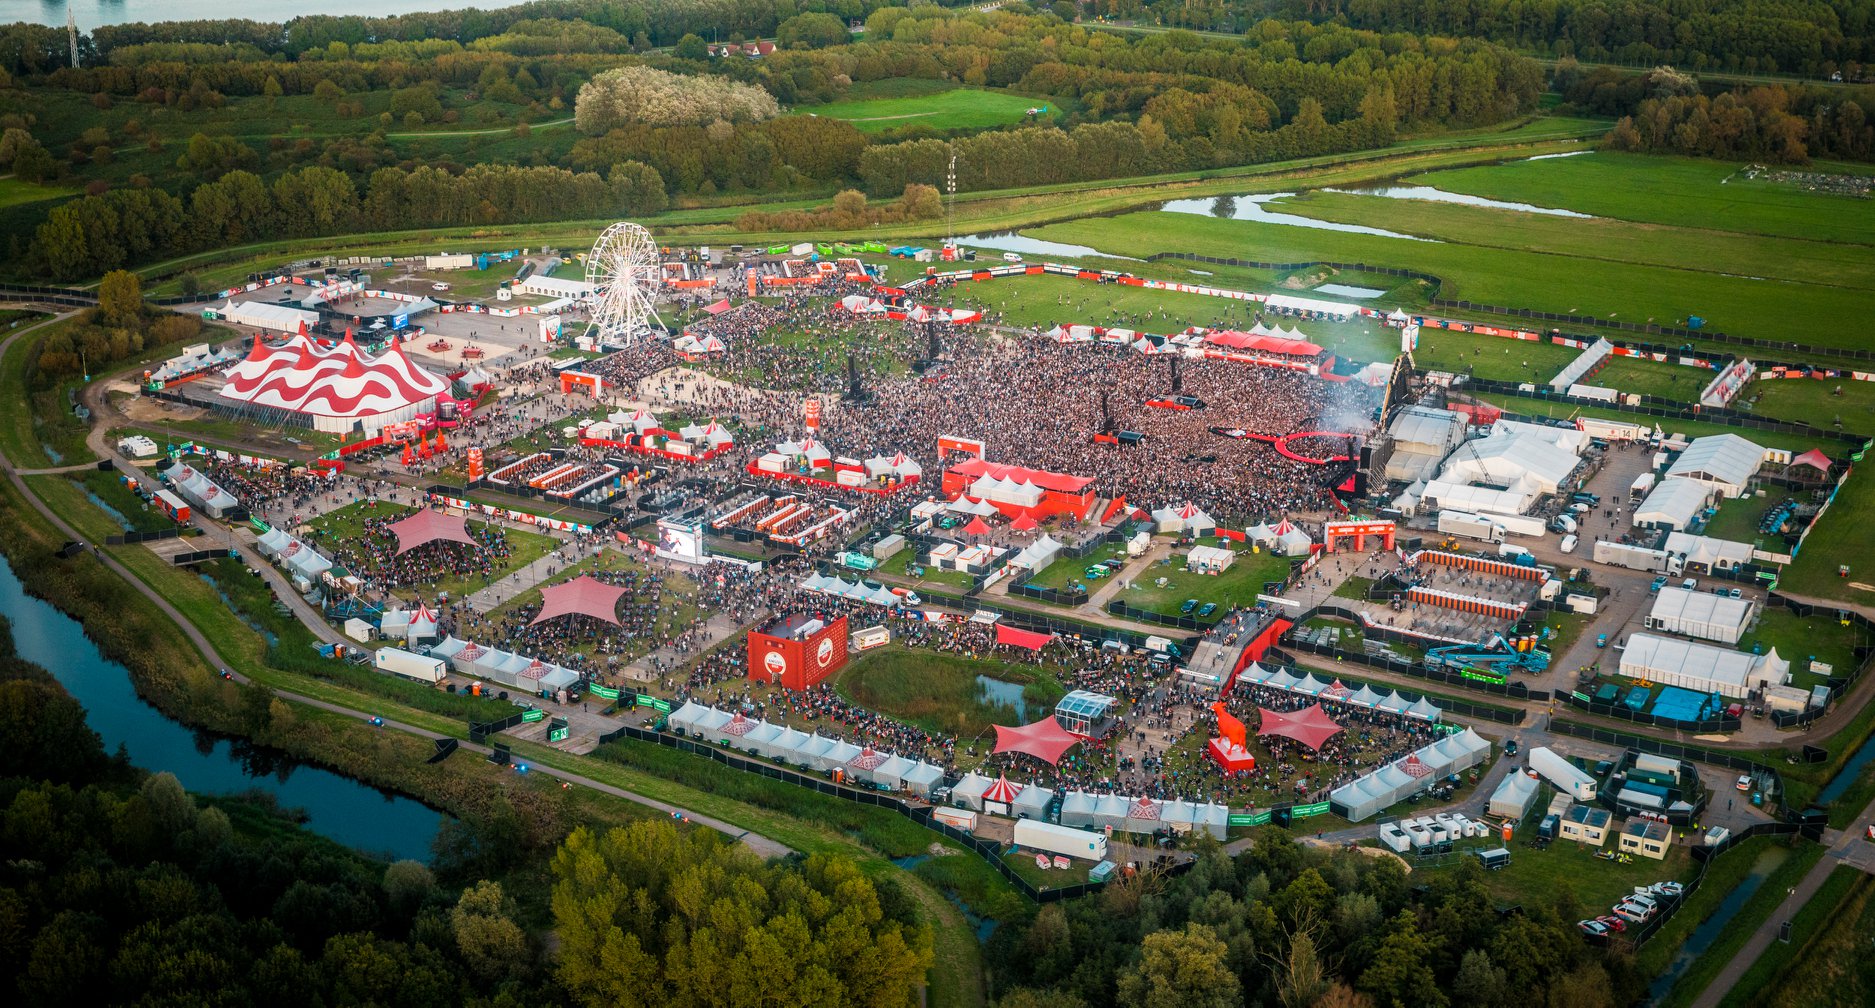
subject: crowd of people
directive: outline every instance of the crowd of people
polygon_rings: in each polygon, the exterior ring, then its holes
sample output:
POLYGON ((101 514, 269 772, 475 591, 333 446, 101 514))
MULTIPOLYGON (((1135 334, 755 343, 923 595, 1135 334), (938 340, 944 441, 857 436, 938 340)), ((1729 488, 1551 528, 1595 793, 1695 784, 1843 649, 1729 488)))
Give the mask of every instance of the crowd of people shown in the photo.
MULTIPOLYGON (((328 525, 313 524, 306 538, 309 544, 362 582, 364 594, 381 599, 401 589, 426 589, 433 592, 442 584, 479 578, 484 587, 497 577, 514 551, 502 526, 486 522, 466 526, 474 544, 447 541, 429 542, 402 553, 392 525, 416 513, 416 509, 386 504, 380 511, 363 517, 361 534, 352 535, 328 525)), ((367 501, 364 506, 372 509, 377 502, 367 501)))

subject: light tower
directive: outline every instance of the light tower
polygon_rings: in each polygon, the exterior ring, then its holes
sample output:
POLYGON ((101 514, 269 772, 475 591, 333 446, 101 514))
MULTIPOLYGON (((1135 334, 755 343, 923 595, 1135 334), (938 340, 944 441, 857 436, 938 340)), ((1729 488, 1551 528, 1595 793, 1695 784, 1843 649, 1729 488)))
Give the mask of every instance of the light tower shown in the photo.
POLYGON ((77 29, 76 29, 74 13, 68 1, 67 8, 67 24, 70 61, 71 67, 75 69, 79 67, 80 60, 77 29))

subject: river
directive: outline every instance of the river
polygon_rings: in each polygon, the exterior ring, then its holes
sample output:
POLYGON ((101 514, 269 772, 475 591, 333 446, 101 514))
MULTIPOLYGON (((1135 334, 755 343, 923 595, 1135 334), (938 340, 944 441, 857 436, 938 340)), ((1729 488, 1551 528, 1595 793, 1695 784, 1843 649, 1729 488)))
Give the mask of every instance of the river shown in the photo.
MULTIPOLYGON (((88 31, 100 25, 139 22, 209 20, 236 18, 279 23, 305 14, 387 16, 416 12, 474 8, 497 9, 516 5, 520 0, 474 3, 461 0, 263 0, 233 8, 223 0, 72 0, 70 7, 80 31, 88 31)), ((61 27, 66 23, 66 0, 6 0, 0 3, 0 23, 24 20, 61 27)))
POLYGON ((126 668, 102 655, 77 622, 46 602, 28 595, 8 563, 0 557, 0 614, 10 619, 17 649, 22 658, 45 667, 85 708, 88 725, 101 736, 107 753, 123 744, 135 765, 154 771, 170 771, 192 792, 217 794, 263 791, 272 794, 282 807, 302 809, 307 815, 306 827, 319 834, 369 854, 429 861, 432 843, 442 823, 441 814, 415 801, 390 795, 346 777, 263 750, 194 731, 169 718, 137 696, 126 668))

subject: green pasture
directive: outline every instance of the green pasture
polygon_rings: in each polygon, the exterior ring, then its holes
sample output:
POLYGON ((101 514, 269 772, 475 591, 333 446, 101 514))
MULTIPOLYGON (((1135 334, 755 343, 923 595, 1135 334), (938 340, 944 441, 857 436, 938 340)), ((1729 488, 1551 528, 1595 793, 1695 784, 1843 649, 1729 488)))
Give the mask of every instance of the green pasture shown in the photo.
POLYGON ((78 194, 78 189, 52 184, 40 184, 32 183, 10 176, 0 178, 0 208, 70 197, 78 194))
MULTIPOLYGON (((1861 334, 1840 320, 1857 317, 1875 294, 1875 279, 1856 287, 1757 279, 1758 259, 1715 260, 1704 270, 1671 268, 1640 261, 1616 261, 1565 251, 1499 247, 1487 221, 1447 241, 1421 241, 1159 211, 1142 211, 1111 217, 1086 218, 1031 229, 1031 236, 1133 255, 1178 251, 1272 261, 1330 260, 1417 269, 1442 278, 1441 297, 1491 304, 1593 316, 1612 321, 1676 323, 1691 315, 1705 316, 1712 328, 1742 335, 1838 347, 1860 346, 1861 334)), ((1306 209, 1302 203, 1285 203, 1280 209, 1306 209)), ((1621 253, 1645 261, 1645 251, 1621 253)), ((1644 245, 1653 239, 1638 234, 1633 237, 1644 245)), ((1376 198, 1368 202, 1398 203, 1376 198)))
POLYGON ((1815 193, 1762 179, 1746 179, 1739 164, 1712 160, 1597 151, 1586 155, 1442 170, 1412 176, 1405 181, 1450 191, 1637 222, 1866 245, 1875 239, 1875 211, 1867 201, 1833 194, 1815 193))
POLYGON ((1150 565, 1129 578, 1130 586, 1113 597, 1143 610, 1176 616, 1182 603, 1195 598, 1200 604, 1215 603, 1219 609, 1211 618, 1215 619, 1234 605, 1254 606, 1256 595, 1264 590, 1264 583, 1283 580, 1289 574, 1290 560, 1267 551, 1253 552, 1243 547, 1228 570, 1216 575, 1191 572, 1184 568, 1184 553, 1173 555, 1169 564, 1163 561, 1150 565), (1161 577, 1168 582, 1162 586, 1155 583, 1161 577))
MULTIPOLYGON (((1863 605, 1875 604, 1875 580, 1875 539, 1868 531, 1875 526, 1875 488, 1869 467, 1858 464, 1819 523, 1813 527, 1795 561, 1785 568, 1779 587, 1793 593, 1845 600, 1863 605), (1838 567, 1849 566, 1848 577, 1841 576, 1838 567)), ((1826 453, 1841 447, 1825 446, 1826 453)))
POLYGON ((848 701, 899 720, 967 740, 989 732, 992 723, 1023 724, 1051 707, 1065 692, 1052 675, 1044 669, 891 644, 862 654, 837 675, 836 690, 848 701), (1022 688, 1023 709, 991 699, 980 677, 1016 684, 1022 688))
POLYGON ((1698 402, 1700 393, 1716 374, 1712 370, 1625 356, 1610 358, 1597 374, 1588 380, 1588 384, 1615 389, 1620 392, 1647 395, 1689 404, 1698 402))
POLYGON ((1781 658, 1790 661, 1794 685, 1805 689, 1820 684, 1825 677, 1812 674, 1808 667, 1810 660, 1819 661, 1834 666, 1831 675, 1847 675, 1856 667, 1855 648, 1870 643, 1867 633, 1852 621, 1845 627, 1834 609, 1818 607, 1808 616, 1798 616, 1787 609, 1769 609, 1760 614, 1757 622, 1739 642, 1739 649, 1750 652, 1759 647, 1766 653, 1775 647, 1781 658))
POLYGON ((1504 381, 1528 382, 1545 387, 1550 380, 1583 351, 1545 341, 1528 341, 1442 329, 1421 328, 1417 348, 1413 353, 1413 362, 1419 369, 1457 372, 1469 370, 1479 377, 1504 381))
MULTIPOLYGON (((1840 422, 1842 430, 1875 436, 1875 383, 1858 381, 1844 377, 1832 379, 1812 379, 1788 378, 1753 381, 1733 404, 1733 408, 1769 417, 1806 423, 1828 429, 1840 422)), ((1835 460, 1842 453, 1825 451, 1835 460)))
POLYGON ((1316 190, 1276 203, 1280 210, 1322 220, 1352 222, 1451 243, 1519 252, 1536 251, 1585 259, 1664 267, 1698 273, 1715 273, 1868 290, 1875 282, 1875 245, 1736 233, 1726 230, 1723 216, 1698 226, 1677 226, 1602 218, 1576 219, 1504 209, 1316 190))
POLYGON ((797 109, 796 113, 848 121, 862 132, 876 133, 905 126, 926 126, 938 131, 1014 125, 1030 121, 1026 113, 1029 108, 1047 105, 1049 112, 1034 118, 1035 122, 1052 122, 1062 112, 1052 100, 1046 101, 1015 94, 999 89, 951 87, 935 81, 899 79, 855 85, 843 101, 797 109))

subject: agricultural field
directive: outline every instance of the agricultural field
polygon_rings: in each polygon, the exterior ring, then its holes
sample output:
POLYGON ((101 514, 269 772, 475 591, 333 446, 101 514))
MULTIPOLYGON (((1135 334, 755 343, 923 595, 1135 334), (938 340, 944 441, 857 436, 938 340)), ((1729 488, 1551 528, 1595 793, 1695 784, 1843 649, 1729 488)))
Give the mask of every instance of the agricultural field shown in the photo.
POLYGON ((878 133, 906 126, 923 126, 937 131, 1016 125, 1026 121, 1052 122, 1062 111, 1051 102, 1014 94, 1001 89, 954 87, 938 81, 906 78, 856 84, 842 101, 796 109, 796 113, 849 121, 863 133, 878 133), (1047 105, 1049 112, 1030 118, 1028 109, 1047 105))
MULTIPOLYGON (((1810 346, 1856 347, 1861 337, 1840 323, 1875 296, 1875 243, 1849 234, 1834 242, 1726 231, 1726 199, 1682 194, 1676 203, 1683 218, 1703 212, 1700 224, 1569 219, 1516 211, 1320 191, 1269 203, 1267 210, 1430 239, 1344 232, 1292 224, 1150 210, 1048 225, 1025 232, 1032 237, 1136 256, 1176 250, 1270 261, 1334 260, 1422 270, 1441 277, 1441 297, 1626 321, 1672 324, 1700 315, 1711 329, 1810 346)), ((1469 169, 1474 179, 1530 165, 1600 164, 1599 155, 1469 169)), ((1827 201, 1805 212, 1810 216, 1843 216, 1839 199, 1816 197, 1827 201)), ((1615 189, 1624 177, 1617 172, 1588 188, 1615 189)))

